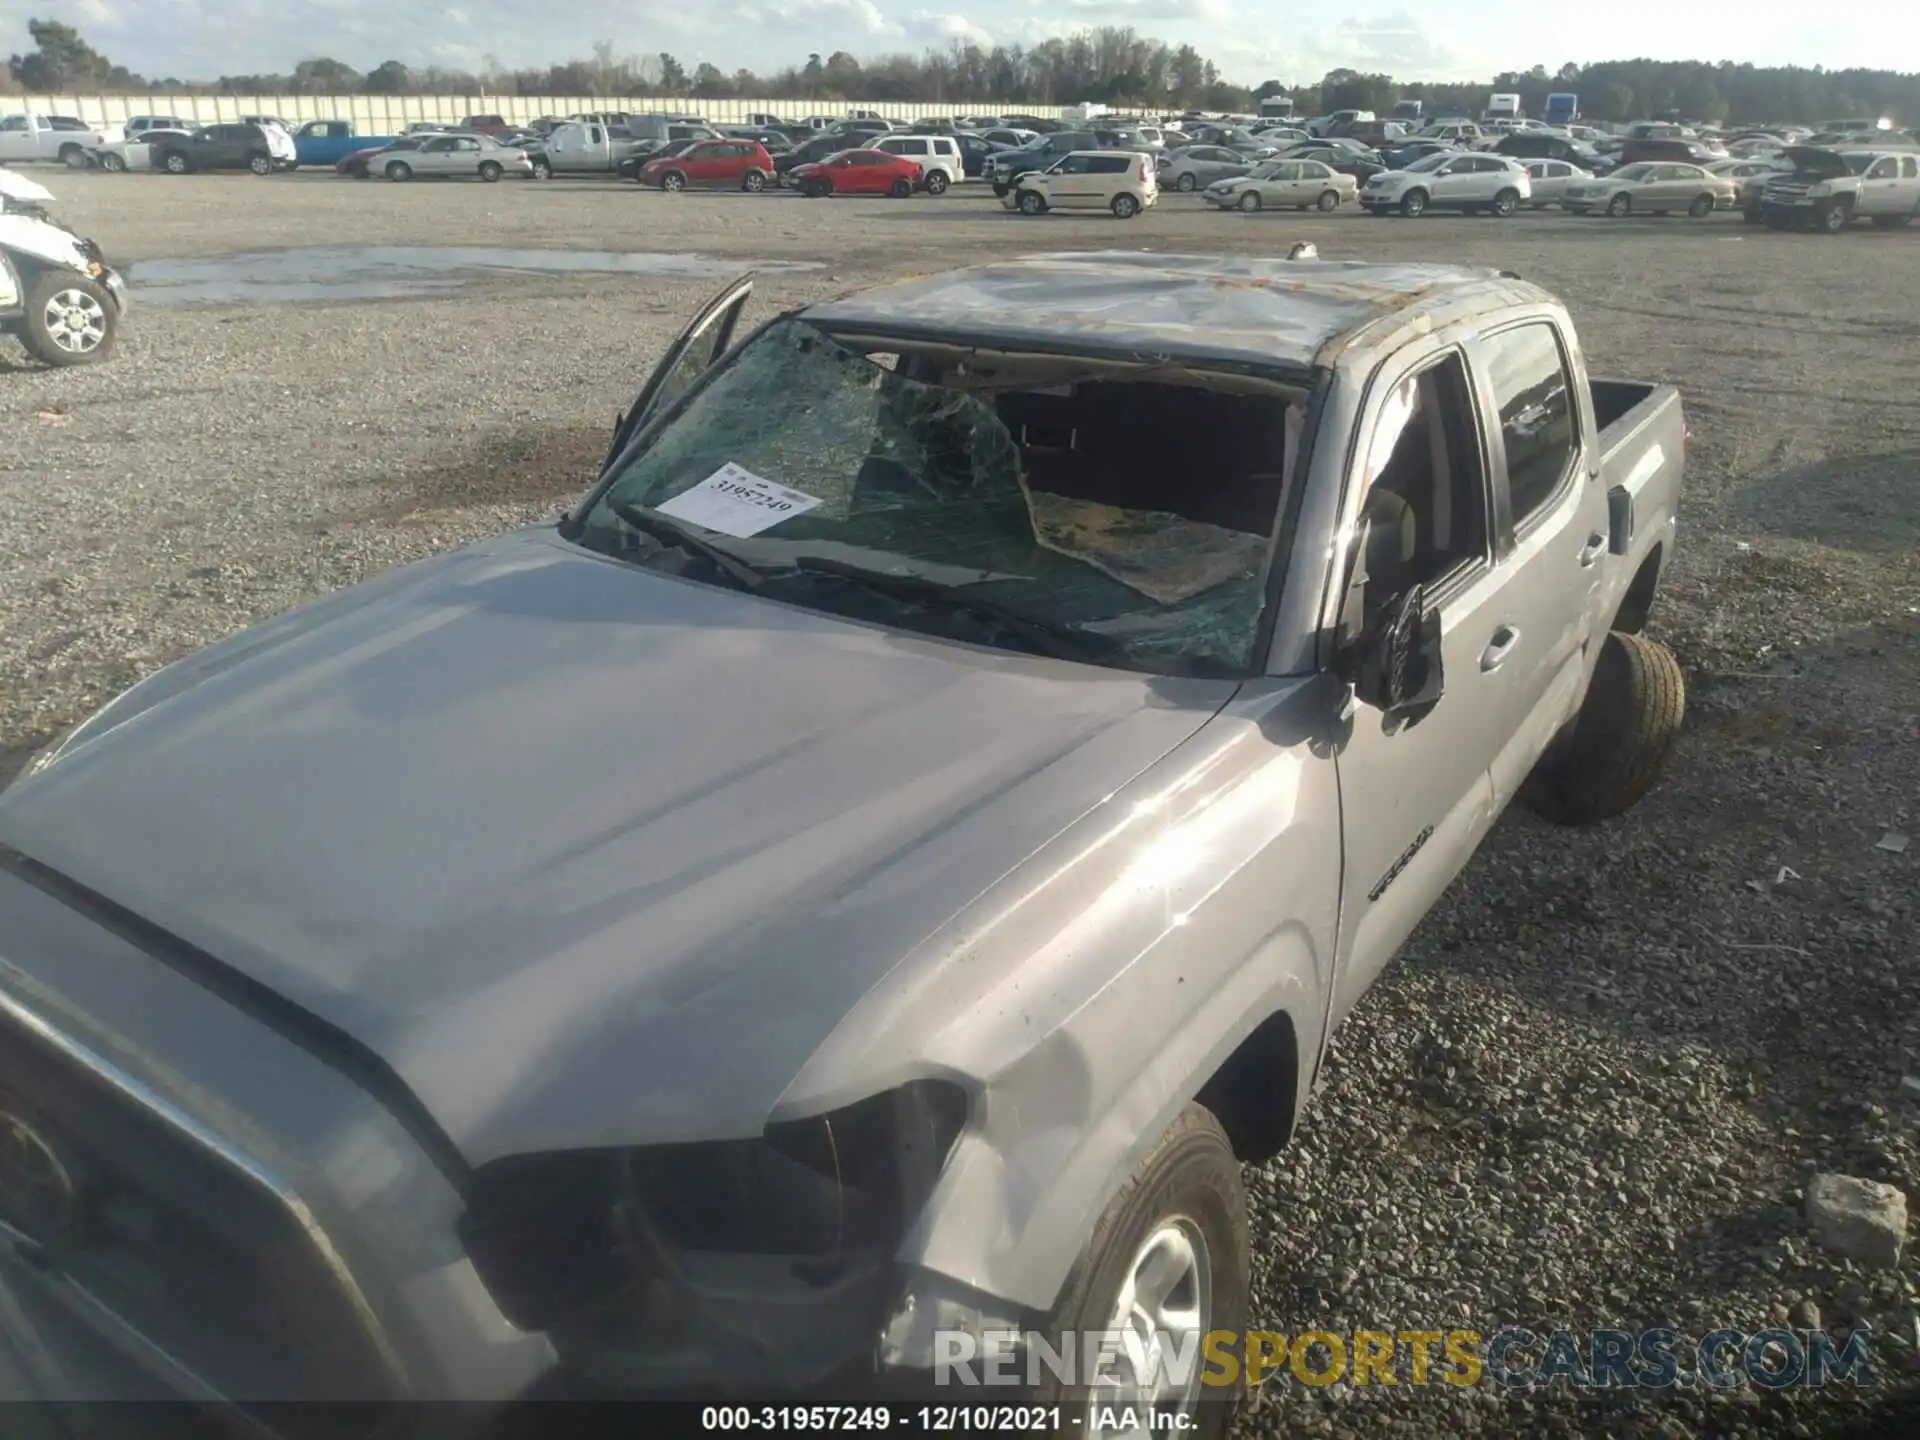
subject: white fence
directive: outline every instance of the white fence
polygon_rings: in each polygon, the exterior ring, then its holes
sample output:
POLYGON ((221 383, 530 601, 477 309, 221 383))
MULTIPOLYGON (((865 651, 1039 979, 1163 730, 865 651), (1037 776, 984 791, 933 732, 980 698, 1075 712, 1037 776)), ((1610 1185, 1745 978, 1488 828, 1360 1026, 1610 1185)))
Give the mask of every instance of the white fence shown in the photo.
MULTIPOLYGON (((624 110, 636 113, 682 112, 700 115, 716 124, 744 123, 749 112, 772 113, 791 120, 814 114, 841 114, 857 105, 897 119, 1002 113, 992 102, 915 103, 814 101, 789 99, 695 99, 594 97, 418 96, 355 95, 345 96, 176 96, 157 94, 27 97, 0 95, 0 115, 30 112, 74 116, 94 124, 114 124, 136 115, 163 115, 208 124, 235 120, 246 114, 270 114, 297 122, 313 119, 347 119, 371 133, 393 133, 413 122, 457 123, 469 115, 496 114, 517 125, 542 117, 593 111, 624 110)), ((1046 117, 1058 116, 1061 107, 1010 105, 1006 109, 1046 117)))

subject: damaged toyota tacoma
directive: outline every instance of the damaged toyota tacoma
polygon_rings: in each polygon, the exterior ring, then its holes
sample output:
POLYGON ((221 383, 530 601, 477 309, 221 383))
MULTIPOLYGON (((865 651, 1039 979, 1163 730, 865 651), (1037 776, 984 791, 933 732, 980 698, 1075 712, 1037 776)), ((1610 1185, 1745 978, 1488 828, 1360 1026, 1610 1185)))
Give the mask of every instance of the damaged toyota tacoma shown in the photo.
MULTIPOLYGON (((1671 387, 1590 378, 1565 308, 1513 275, 1437 265, 1334 263, 1301 248, 1270 261, 1135 253, 1038 256, 864 290, 735 333, 752 281, 731 285, 685 330, 616 429, 600 481, 568 517, 407 567, 242 633, 144 680, 41 754, 0 798, 0 1184, 0 1340, 32 1320, 39 1349, 96 1394, 151 1386, 243 1407, 284 1399, 504 1398, 563 1393, 838 1393, 930 1382, 945 1331, 1240 1330, 1249 1320, 1249 1221, 1240 1165, 1282 1150, 1342 1020, 1514 800, 1572 825, 1616 816, 1654 785, 1681 721, 1680 672, 1641 632, 1672 549, 1686 430, 1671 387)), ((1123 1362, 1111 1393, 1188 1404, 1123 1362)), ((1088 1403, 1047 1370, 1042 1393, 1088 1403)))

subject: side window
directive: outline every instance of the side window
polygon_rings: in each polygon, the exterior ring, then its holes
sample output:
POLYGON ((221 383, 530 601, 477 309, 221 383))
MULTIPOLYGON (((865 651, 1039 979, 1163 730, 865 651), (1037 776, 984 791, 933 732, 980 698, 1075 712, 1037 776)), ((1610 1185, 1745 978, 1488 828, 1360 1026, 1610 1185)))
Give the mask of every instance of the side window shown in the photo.
POLYGON ((1867 178, 1876 180, 1897 178, 1898 163, 1894 157, 1885 157, 1875 163, 1868 173, 1867 178))
POLYGON ((1381 408, 1367 452, 1363 505, 1365 608, 1374 615, 1414 584, 1433 585, 1464 566, 1486 559, 1490 526, 1480 447, 1470 419, 1474 412, 1463 359, 1457 352, 1400 383, 1381 408))
POLYGON ((1091 169, 1094 173, 1123 174, 1130 170, 1131 160, 1125 155, 1095 157, 1091 169))
POLYGON ((23 115, 16 115, 12 116, 0 117, 0 133, 19 133, 25 131, 27 127, 27 118, 23 115))
POLYGON ((924 156, 930 153, 928 143, 923 140, 908 140, 902 142, 903 153, 918 156, 924 156))
POLYGON ((1907 156, 1901 158, 1901 178, 1906 179, 1920 178, 1920 163, 1914 156, 1907 156))
POLYGON ((1577 455, 1578 435, 1568 369, 1555 332, 1549 324, 1536 322, 1500 332, 1479 342, 1476 360, 1486 371, 1498 410, 1501 445, 1504 451, 1513 525, 1517 530, 1558 492, 1577 455))

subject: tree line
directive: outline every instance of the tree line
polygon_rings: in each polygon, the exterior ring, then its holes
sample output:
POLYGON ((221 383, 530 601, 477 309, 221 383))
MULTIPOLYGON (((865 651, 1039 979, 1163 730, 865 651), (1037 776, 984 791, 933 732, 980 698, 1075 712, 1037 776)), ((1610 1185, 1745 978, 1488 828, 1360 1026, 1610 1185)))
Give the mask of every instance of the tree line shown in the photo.
POLYGON ((610 40, 594 45, 591 58, 540 68, 510 69, 489 58, 479 73, 407 65, 391 58, 364 72, 329 56, 303 60, 288 74, 224 75, 208 82, 143 76, 107 59, 66 23, 34 19, 27 26, 34 50, 10 57, 5 80, 14 93, 328 94, 655 97, 687 100, 770 97, 830 104, 845 101, 1064 105, 1088 101, 1157 112, 1193 107, 1214 111, 1249 111, 1266 96, 1289 96, 1303 115, 1357 107, 1385 113, 1400 99, 1422 99, 1430 109, 1479 114, 1491 92, 1518 92, 1527 113, 1539 114, 1552 91, 1573 91, 1589 120, 1626 120, 1676 112, 1688 119, 1721 122, 1892 116, 1909 124, 1920 124, 1920 75, 1879 70, 1765 67, 1727 62, 1623 60, 1501 73, 1485 83, 1402 82, 1383 74, 1336 68, 1316 83, 1288 87, 1272 80, 1251 89, 1228 81, 1195 48, 1141 36, 1129 27, 1095 27, 1026 47, 955 44, 922 52, 860 59, 843 50, 765 75, 703 63, 690 71, 671 54, 621 55, 610 40))

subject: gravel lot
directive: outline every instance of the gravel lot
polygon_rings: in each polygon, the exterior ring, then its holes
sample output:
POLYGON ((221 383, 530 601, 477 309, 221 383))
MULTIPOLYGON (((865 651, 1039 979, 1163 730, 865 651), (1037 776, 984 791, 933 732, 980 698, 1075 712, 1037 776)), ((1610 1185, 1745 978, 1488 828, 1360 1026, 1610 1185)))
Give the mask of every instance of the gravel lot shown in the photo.
MULTIPOLYGON (((91 371, 52 374, 0 353, 0 751, 19 755, 157 665, 312 596, 552 510, 588 485, 613 419, 683 319, 726 272, 759 260, 822 267, 767 275, 755 313, 896 274, 1044 247, 1264 250, 1308 237, 1329 257, 1428 258, 1504 266, 1545 283, 1569 301, 1597 371, 1680 383, 1695 427, 1680 554, 1653 625, 1687 666, 1693 712, 1671 777, 1627 820, 1582 833, 1510 818, 1339 1038, 1334 1065, 1293 1153, 1253 1175, 1261 1271, 1255 1315, 1273 1329, 1675 1327, 1678 1331, 1872 1321, 1880 1383, 1871 1391, 1573 1393, 1270 1387, 1242 1424, 1248 1434, 1832 1434, 1920 1374, 1920 1247, 1892 1274, 1828 1260, 1805 1237, 1800 1188, 1819 1169, 1917 1187, 1916 1105, 1898 1095, 1902 1075, 1920 1072, 1920 975, 1915 969, 1920 852, 1876 849, 1884 831, 1920 836, 1920 417, 1910 358, 1920 351, 1920 229, 1819 238, 1750 231, 1734 218, 1611 221, 1546 214, 1498 220, 1215 215, 1182 198, 1139 220, 1010 217, 979 193, 905 202, 652 194, 604 183, 357 185, 324 177, 51 176, 58 210, 133 271, 139 305, 115 361, 91 371), (172 305, 138 288, 170 262, 300 246, 561 247, 719 256, 713 278, 482 273, 423 296, 172 305)), ((236 268, 253 276, 300 273, 297 257, 236 268)))

